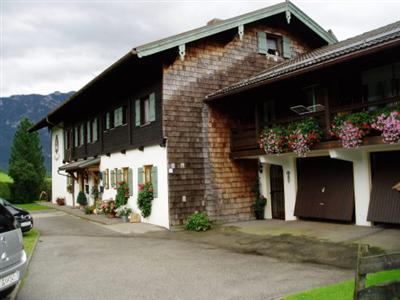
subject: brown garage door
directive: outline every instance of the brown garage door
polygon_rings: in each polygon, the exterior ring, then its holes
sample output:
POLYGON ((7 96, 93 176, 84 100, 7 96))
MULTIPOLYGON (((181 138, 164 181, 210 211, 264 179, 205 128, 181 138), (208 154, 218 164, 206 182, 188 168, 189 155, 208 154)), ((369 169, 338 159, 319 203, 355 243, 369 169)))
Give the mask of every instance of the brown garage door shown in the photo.
POLYGON ((372 180, 372 186, 370 203, 367 220, 376 222, 400 224, 400 193, 392 188, 395 185, 400 182, 400 151, 393 151, 391 152, 372 153, 371 156, 372 180))
POLYGON ((298 189, 295 210, 295 215, 299 217, 346 221, 353 221, 354 211, 353 167, 351 162, 332 159, 328 157, 318 157, 316 158, 302 158, 297 160, 298 180, 298 189))

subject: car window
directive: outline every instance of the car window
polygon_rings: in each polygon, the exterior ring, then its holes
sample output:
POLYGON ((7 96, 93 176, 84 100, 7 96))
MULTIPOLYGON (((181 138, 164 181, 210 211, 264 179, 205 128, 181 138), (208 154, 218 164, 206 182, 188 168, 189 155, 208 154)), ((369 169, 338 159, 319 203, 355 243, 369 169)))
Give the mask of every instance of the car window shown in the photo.
POLYGON ((6 232, 11 230, 15 229, 14 224, 14 218, 10 213, 4 206, 0 204, 0 233, 6 232))

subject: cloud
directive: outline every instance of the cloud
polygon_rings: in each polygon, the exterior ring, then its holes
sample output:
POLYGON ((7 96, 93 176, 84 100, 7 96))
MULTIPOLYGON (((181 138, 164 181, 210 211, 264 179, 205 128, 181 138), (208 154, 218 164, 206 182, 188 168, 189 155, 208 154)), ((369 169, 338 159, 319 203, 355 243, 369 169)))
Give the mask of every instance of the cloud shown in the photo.
MULTIPOLYGON (((77 90, 135 46, 198 27, 203 25, 212 18, 228 18, 277 3, 282 1, 130 1, 43 1, 34 1, 2 0, 1 5, 1 35, 0 96, 28 93, 49 93, 57 90, 64 91, 77 90)), ((294 3, 326 29, 332 29, 340 40, 389 23, 397 20, 400 9, 400 1, 311 1, 294 1, 294 3)))

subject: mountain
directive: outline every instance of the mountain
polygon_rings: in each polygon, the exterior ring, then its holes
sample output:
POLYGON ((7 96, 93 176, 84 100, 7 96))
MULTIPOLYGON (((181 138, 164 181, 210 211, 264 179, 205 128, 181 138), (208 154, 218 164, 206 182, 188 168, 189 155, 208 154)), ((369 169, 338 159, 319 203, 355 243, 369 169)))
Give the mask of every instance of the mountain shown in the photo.
MULTIPOLYGON (((12 142, 15 132, 21 118, 27 117, 34 123, 38 121, 60 104, 62 102, 73 95, 74 92, 63 93, 59 92, 55 92, 48 95, 31 94, 29 95, 14 95, 7 97, 0 97, 0 170, 7 170, 12 142)), ((46 170, 50 171, 51 165, 51 154, 50 135, 47 129, 43 129, 39 131, 44 153, 46 170)))

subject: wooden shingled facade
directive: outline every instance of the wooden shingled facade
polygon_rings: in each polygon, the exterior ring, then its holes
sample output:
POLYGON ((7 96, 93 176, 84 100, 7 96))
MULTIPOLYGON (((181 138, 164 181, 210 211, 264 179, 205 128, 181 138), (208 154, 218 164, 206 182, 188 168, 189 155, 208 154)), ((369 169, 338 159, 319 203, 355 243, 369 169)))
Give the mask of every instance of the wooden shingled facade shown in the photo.
POLYGON ((258 166, 256 160, 230 160, 230 129, 235 121, 227 108, 230 104, 224 104, 224 108, 220 109, 216 106, 204 105, 204 99, 207 94, 257 73, 282 61, 283 58, 275 59, 257 52, 257 32, 263 31, 290 38, 292 57, 310 50, 311 46, 306 43, 304 38, 300 38, 287 31, 288 27, 281 28, 256 22, 252 25, 246 25, 243 40, 239 38, 237 31, 228 31, 186 45, 186 52, 183 61, 178 57, 171 63, 164 65, 162 86, 163 102, 163 133, 167 140, 168 160, 170 172, 168 177, 170 220, 171 225, 178 225, 183 223, 187 216, 195 211, 206 211, 212 219, 222 221, 245 220, 254 218, 251 209, 254 197, 251 191, 257 179, 258 166))

